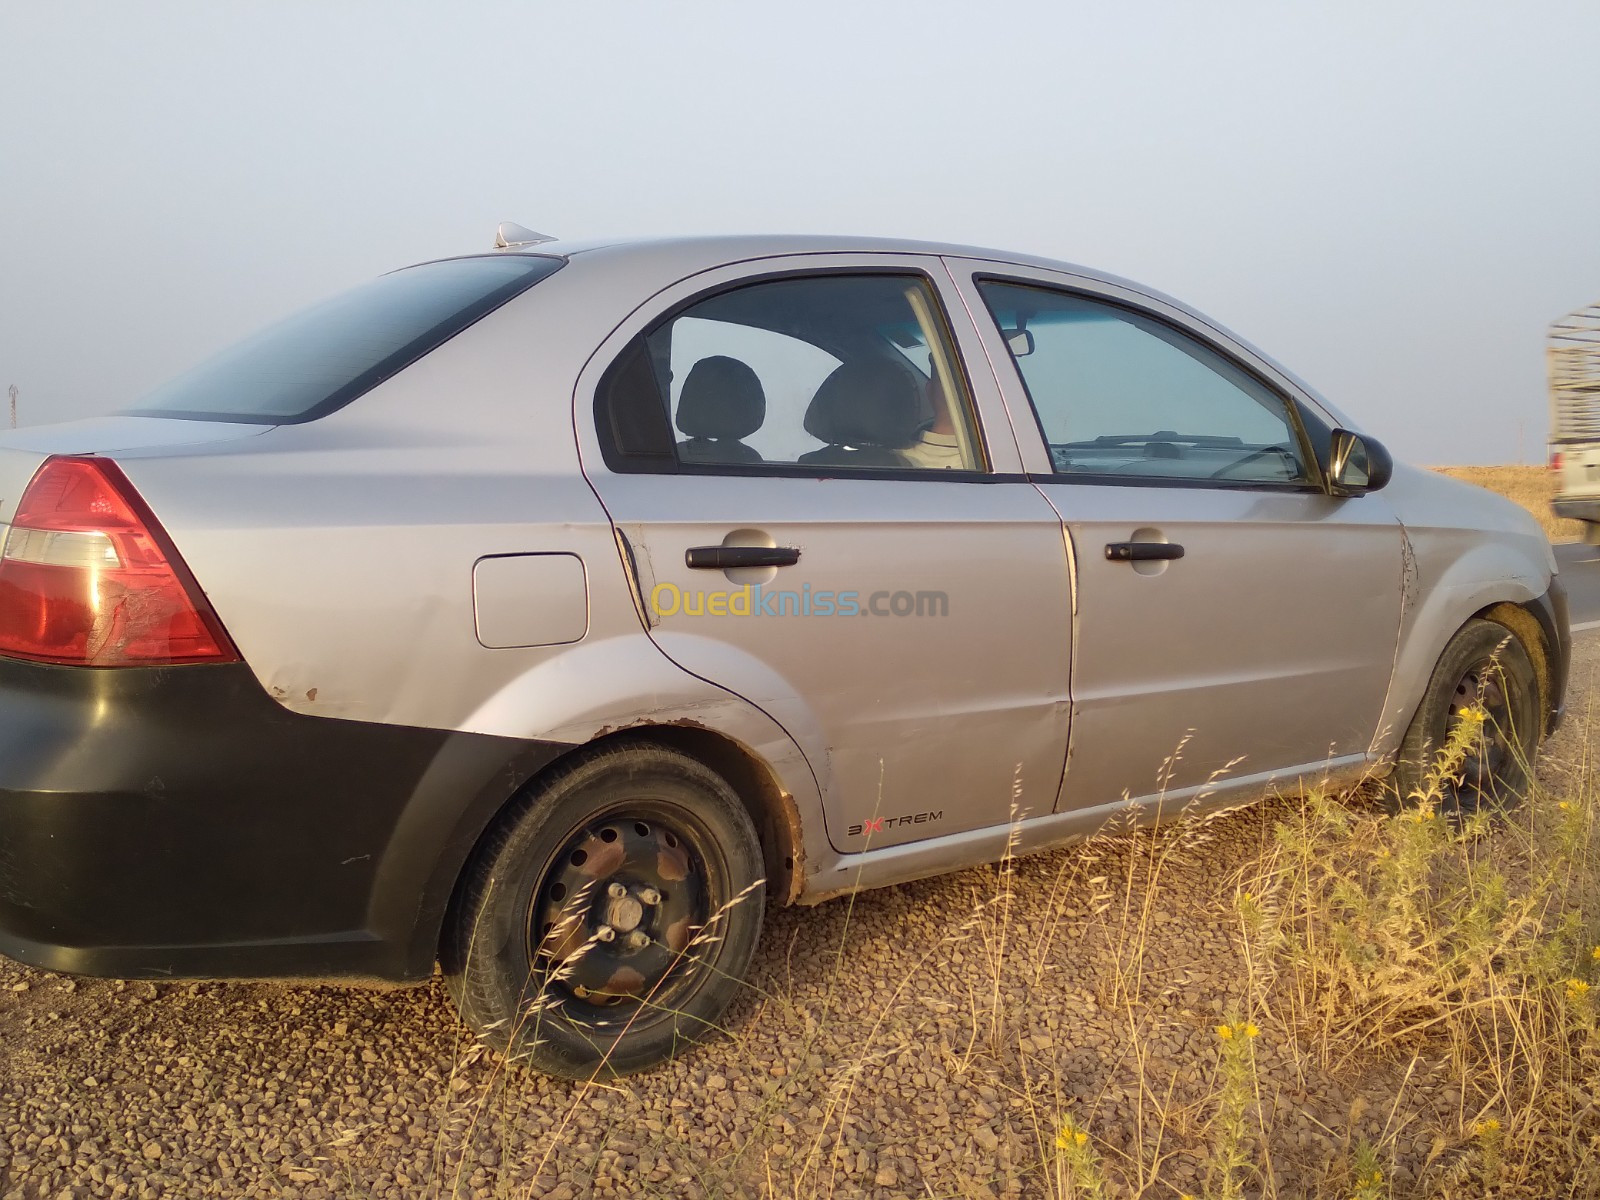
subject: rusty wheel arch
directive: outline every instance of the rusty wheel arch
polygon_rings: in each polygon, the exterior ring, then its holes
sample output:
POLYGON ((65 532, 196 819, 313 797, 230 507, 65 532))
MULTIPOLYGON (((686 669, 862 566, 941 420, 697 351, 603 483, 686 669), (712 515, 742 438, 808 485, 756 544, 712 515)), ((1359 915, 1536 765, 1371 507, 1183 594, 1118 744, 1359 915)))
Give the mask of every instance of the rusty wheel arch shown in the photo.
POLYGON ((585 744, 579 752, 623 741, 648 741, 684 752, 722 776, 743 802, 757 833, 765 861, 769 896, 788 906, 796 902, 804 886, 804 848, 799 810, 792 796, 784 790, 766 762, 742 744, 698 723, 684 721, 659 724, 642 723, 607 732, 585 744))
POLYGON ((1547 644, 1545 632, 1537 617, 1524 606, 1511 602, 1501 602, 1484 608, 1473 616, 1501 625, 1508 630, 1523 647, 1533 665, 1539 692, 1539 711, 1543 725, 1549 725, 1549 701, 1552 687, 1550 660, 1551 649, 1547 644))
POLYGON ((705 726, 689 722, 658 724, 643 723, 605 731, 585 743, 576 745, 521 782, 484 821, 454 878, 445 912, 455 908, 470 864, 479 847, 515 801, 548 774, 570 764, 575 757, 620 743, 653 743, 686 753, 723 777, 738 796, 750 816, 762 849, 767 878, 767 895, 787 907, 796 903, 804 888, 804 842, 798 806, 763 760, 741 743, 705 726))

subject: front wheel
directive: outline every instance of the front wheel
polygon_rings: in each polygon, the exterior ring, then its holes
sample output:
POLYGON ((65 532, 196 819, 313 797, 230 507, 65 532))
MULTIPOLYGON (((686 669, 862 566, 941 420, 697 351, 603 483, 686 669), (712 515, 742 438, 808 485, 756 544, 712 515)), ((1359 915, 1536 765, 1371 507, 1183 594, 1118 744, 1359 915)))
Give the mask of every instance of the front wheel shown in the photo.
POLYGON ((1472 739, 1461 764, 1442 781, 1439 809, 1450 814, 1467 814, 1482 808, 1501 808, 1514 804, 1526 794, 1543 729, 1538 678, 1526 648, 1510 629, 1491 620, 1475 619, 1468 622, 1445 647, 1401 747, 1393 783, 1396 801, 1410 804, 1422 790, 1451 734, 1477 710, 1483 717, 1481 733, 1472 739))
POLYGON ((759 938, 765 902, 761 847, 745 807, 723 778, 686 754, 640 741, 586 754, 535 785, 503 814, 469 863, 447 924, 442 956, 448 988, 464 1021, 488 1043, 546 1072, 570 1078, 629 1074, 659 1065, 684 1046, 710 1035, 744 978, 759 938))

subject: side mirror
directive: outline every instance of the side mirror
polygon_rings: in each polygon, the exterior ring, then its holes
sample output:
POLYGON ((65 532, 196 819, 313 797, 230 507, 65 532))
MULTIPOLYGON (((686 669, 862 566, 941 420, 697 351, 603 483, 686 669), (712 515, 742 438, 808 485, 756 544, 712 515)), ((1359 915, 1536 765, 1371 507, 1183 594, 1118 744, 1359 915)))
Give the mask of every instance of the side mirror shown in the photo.
POLYGON ((1026 329, 1002 330, 1004 339, 1012 355, 1019 357, 1028 355, 1033 353, 1035 348, 1034 334, 1026 329))
POLYGON ((1332 432, 1328 471, 1328 479, 1331 493, 1336 496, 1356 496, 1379 490, 1388 484, 1392 476, 1393 462, 1391 455, 1380 443, 1343 429, 1336 429, 1332 432))

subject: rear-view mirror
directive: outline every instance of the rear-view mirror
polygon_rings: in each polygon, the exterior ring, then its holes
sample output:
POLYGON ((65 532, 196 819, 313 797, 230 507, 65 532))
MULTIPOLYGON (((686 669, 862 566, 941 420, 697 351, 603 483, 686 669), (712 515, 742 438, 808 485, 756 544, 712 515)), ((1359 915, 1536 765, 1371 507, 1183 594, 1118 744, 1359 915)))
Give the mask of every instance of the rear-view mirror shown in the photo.
POLYGON ((1026 329, 1003 330, 1004 337, 1012 355, 1018 357, 1025 356, 1033 353, 1035 346, 1034 338, 1032 332, 1026 329))

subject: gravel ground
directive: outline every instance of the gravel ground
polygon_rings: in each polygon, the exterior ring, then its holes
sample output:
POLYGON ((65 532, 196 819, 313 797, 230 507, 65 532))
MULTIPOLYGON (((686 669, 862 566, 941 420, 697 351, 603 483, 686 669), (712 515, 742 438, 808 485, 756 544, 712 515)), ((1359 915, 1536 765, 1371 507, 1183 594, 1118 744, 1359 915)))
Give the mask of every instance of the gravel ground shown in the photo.
MULTIPOLYGON (((193 1196, 728 1196, 1014 1197, 1045 1194, 1037 1168, 1069 1103, 1112 1157, 1162 1138, 1161 1195, 1201 1189, 1200 1135, 1216 1061, 1214 1024, 1241 1005, 1244 983, 1230 877, 1258 855, 1281 808, 1270 803, 1207 822, 1182 837, 1108 839, 1018 862, 1009 903, 993 867, 771 916, 749 994, 728 1017, 728 1036, 652 1074, 598 1087, 562 1083, 506 1067, 461 1034, 440 984, 405 990, 71 980, 0 961, 0 1197, 193 1196), (1151 862, 1164 850, 1140 959, 1133 954, 1151 862), (1140 1002, 1130 1007, 1120 989, 1137 976, 1140 1002)), ((1267 1027, 1258 1044, 1263 1103, 1271 1110, 1273 1179, 1282 1195, 1320 1195, 1354 1137, 1398 1133, 1397 1189, 1436 1131, 1460 1120, 1445 1064, 1425 1062, 1324 1076, 1267 1027)), ((1600 693, 1600 636, 1580 638, 1573 691, 1576 718, 1550 749, 1555 768, 1581 748, 1585 710, 1600 693)))

